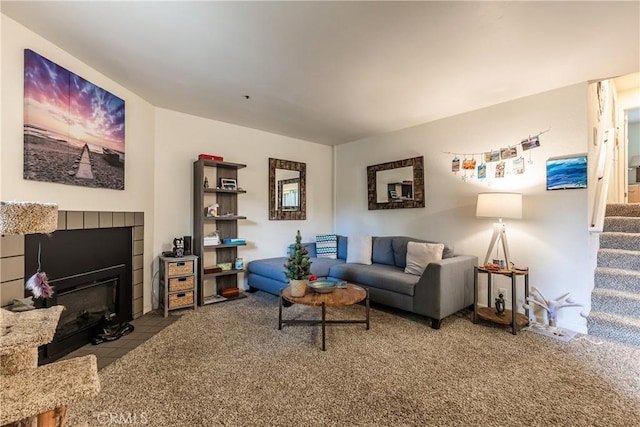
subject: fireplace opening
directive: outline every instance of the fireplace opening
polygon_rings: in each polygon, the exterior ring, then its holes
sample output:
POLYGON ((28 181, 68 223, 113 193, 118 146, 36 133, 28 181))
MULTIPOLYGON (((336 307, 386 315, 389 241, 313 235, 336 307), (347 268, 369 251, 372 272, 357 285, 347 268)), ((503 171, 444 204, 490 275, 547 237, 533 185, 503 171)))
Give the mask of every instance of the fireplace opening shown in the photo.
POLYGON ((29 276, 37 270, 38 247, 39 243, 42 270, 46 272, 54 291, 53 298, 36 300, 36 307, 49 307, 55 305, 63 305, 65 309, 62 314, 53 341, 39 349, 39 364, 45 364, 56 360, 91 341, 99 331, 99 325, 104 316, 109 316, 114 322, 127 322, 132 320, 132 227, 122 227, 120 228, 69 230, 58 230, 49 236, 27 235, 25 239, 25 276, 29 276))
POLYGON ((104 281, 96 282, 84 285, 77 288, 60 294, 57 299, 58 304, 65 306, 65 310, 61 316, 56 333, 59 338, 63 339, 80 331, 87 328, 92 327, 99 322, 102 317, 111 313, 115 312, 115 291, 117 288, 117 279, 109 279, 104 281), (81 296, 73 295, 79 292, 83 294, 81 296))

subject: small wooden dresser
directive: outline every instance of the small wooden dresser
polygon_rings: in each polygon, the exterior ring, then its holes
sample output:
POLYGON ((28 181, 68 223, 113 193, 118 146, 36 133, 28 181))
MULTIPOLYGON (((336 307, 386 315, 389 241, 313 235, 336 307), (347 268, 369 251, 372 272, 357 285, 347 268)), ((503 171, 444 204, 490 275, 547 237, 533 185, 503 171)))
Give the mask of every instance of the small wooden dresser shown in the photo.
POLYGON ((159 292, 161 296, 160 306, 163 311, 164 317, 168 317, 168 311, 179 308, 192 307, 196 310, 197 302, 197 267, 198 257, 190 255, 182 257, 160 257, 159 286, 159 292))

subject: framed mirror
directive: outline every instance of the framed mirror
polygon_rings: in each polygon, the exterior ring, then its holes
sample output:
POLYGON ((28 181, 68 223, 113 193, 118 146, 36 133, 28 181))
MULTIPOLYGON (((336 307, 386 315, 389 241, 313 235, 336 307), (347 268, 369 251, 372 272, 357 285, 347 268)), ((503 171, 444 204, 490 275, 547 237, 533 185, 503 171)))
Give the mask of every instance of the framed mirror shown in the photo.
POLYGON ((425 206, 424 197, 424 163, 423 156, 368 166, 367 169, 368 199, 368 210, 384 209, 416 208, 425 206))
POLYGON ((269 220, 306 220, 306 163, 270 158, 269 159, 269 220))

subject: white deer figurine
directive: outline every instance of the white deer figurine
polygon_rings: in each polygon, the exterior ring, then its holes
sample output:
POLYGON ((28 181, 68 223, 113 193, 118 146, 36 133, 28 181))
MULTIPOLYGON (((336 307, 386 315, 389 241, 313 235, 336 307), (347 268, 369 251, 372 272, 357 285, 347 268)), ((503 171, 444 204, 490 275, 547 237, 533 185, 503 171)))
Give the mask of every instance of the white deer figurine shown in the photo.
MULTIPOLYGON (((540 290, 536 288, 533 288, 530 295, 526 299, 527 303, 537 305, 546 310, 549 324, 550 327, 556 327, 558 309, 568 307, 583 307, 583 305, 576 303, 570 298, 568 298, 569 292, 554 300, 548 300, 540 290)), ((528 310, 531 306, 525 303, 524 308, 528 310)), ((581 315, 585 315, 581 313, 581 315)))

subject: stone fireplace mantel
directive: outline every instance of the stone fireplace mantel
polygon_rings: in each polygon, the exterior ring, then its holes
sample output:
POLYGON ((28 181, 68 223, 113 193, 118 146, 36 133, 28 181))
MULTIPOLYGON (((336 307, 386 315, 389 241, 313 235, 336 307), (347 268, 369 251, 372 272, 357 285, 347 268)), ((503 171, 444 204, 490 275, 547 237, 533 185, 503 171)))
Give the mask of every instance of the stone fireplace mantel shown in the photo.
MULTIPOLYGON (((133 305, 132 310, 134 319, 143 315, 143 289, 144 267, 143 257, 144 239, 144 212, 107 212, 85 211, 58 211, 58 230, 69 230, 122 227, 132 227, 132 285, 133 305)), ((0 238, 0 306, 8 308, 13 299, 24 298, 25 272, 24 254, 25 250, 25 238, 21 235, 7 235, 0 238)))

